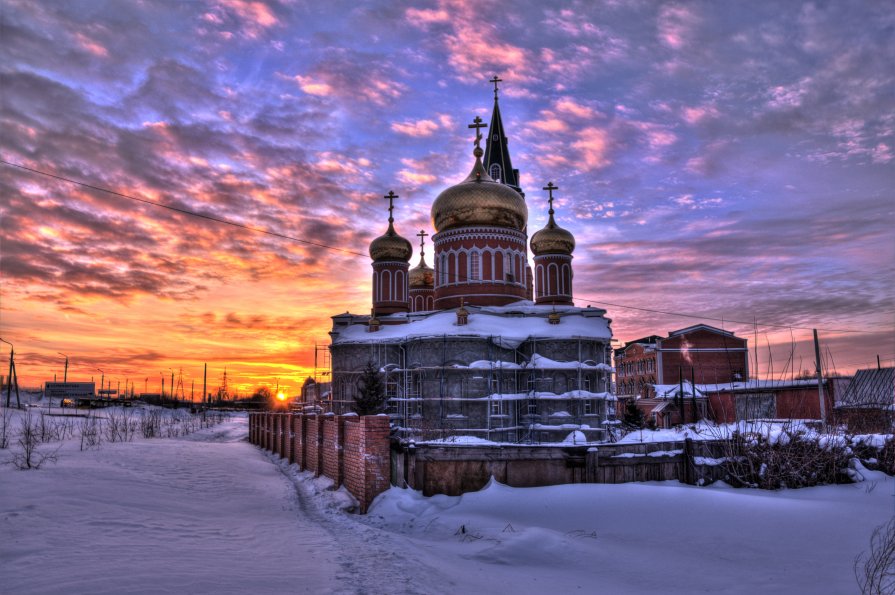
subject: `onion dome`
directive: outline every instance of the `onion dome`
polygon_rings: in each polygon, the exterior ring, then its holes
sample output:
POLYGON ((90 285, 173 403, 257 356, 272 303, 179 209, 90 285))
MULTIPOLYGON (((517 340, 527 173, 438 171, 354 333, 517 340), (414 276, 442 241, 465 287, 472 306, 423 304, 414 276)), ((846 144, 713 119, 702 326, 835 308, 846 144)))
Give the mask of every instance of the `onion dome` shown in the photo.
POLYGON ((527 223, 528 211, 523 197, 510 186, 497 182, 490 177, 484 167, 481 159, 484 151, 477 145, 474 151, 476 162, 469 176, 462 182, 445 190, 436 198, 431 210, 433 225, 437 232, 468 226, 490 226, 515 229, 521 231, 525 229, 527 223))
POLYGON ((409 287, 419 289, 431 289, 434 285, 434 271, 426 264, 424 256, 424 246, 425 238, 428 234, 422 229, 417 235, 420 239, 420 261, 418 265, 409 271, 409 287))
POLYGON ((393 224, 394 220, 393 215, 393 200, 399 197, 391 191, 384 197, 389 199, 389 226, 385 234, 374 239, 371 243, 369 249, 369 254, 374 261, 384 261, 388 260, 408 262, 412 255, 412 248, 410 242, 395 231, 393 224))
POLYGON ((575 240, 573 235, 568 231, 558 226, 554 219, 554 215, 552 190, 557 188, 550 183, 545 189, 550 189, 551 194, 550 199, 549 219, 547 225, 533 235, 530 241, 531 249, 535 256, 550 254, 556 254, 571 255, 575 247, 575 240))
POLYGON ((426 264, 423 256, 421 256, 419 265, 413 268, 409 271, 409 288, 430 288, 434 286, 434 271, 426 264))
POLYGON ((412 254, 412 248, 409 241, 396 233, 391 220, 387 232, 383 235, 378 237, 371 242, 369 249, 369 254, 374 261, 393 260, 408 262, 412 254))

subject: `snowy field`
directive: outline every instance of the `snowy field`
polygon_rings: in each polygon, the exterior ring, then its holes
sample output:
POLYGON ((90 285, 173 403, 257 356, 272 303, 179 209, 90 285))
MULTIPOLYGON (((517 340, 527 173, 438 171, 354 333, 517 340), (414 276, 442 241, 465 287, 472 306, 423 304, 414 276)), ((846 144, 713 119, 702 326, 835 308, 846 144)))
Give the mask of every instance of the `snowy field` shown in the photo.
MULTIPOLYGON (((895 513, 895 480, 880 473, 864 471, 864 483, 780 491, 737 490, 717 484, 703 489, 673 482, 614 485, 577 485, 516 489, 495 484, 461 497, 424 497, 412 491, 393 488, 378 498, 365 518, 346 512, 351 497, 246 443, 247 421, 243 415, 188 436, 109 443, 82 452, 75 438, 62 443, 57 463, 22 472, 9 465, 0 466, 0 593, 44 593, 592 593, 623 594, 729 593, 846 594, 859 592, 851 569, 854 556, 868 548, 871 531, 895 513)), ((12 447, 0 452, 5 461, 12 447)))

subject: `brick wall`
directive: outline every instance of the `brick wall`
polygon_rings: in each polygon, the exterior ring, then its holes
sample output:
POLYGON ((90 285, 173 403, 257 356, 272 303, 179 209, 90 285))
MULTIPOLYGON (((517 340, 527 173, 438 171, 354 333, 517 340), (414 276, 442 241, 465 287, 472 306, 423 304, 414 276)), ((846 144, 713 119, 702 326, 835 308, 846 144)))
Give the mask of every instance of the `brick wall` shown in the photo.
POLYGON ((389 421, 387 416, 345 417, 343 454, 344 468, 344 485, 348 490, 360 503, 361 513, 365 513, 372 500, 389 486, 390 455, 389 448, 389 421))
POLYGON ((323 417, 315 414, 307 415, 306 433, 305 438, 305 456, 306 470, 312 472, 315 476, 319 476, 322 470, 321 459, 321 450, 320 445, 322 437, 322 427, 323 417))
POLYGON ((390 463, 389 421, 387 416, 359 417, 355 415, 337 416, 333 415, 258 413, 249 415, 250 439, 259 446, 271 450, 294 463, 301 469, 329 477, 338 485, 345 485, 349 492, 358 500, 361 513, 365 513, 375 497, 389 487, 390 463))
POLYGON ((328 414, 323 419, 322 444, 322 474, 331 479, 339 486, 343 481, 343 459, 342 455, 343 447, 345 417, 328 414))

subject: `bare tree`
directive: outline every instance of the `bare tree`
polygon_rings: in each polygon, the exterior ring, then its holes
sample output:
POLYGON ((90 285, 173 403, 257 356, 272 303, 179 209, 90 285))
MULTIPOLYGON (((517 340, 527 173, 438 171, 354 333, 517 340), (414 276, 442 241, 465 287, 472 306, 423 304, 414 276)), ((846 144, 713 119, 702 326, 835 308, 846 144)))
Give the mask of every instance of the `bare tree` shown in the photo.
POLYGON ((856 557, 853 568, 862 595, 890 595, 895 592, 895 516, 889 522, 876 528, 872 533, 869 552, 863 552, 856 557))
POLYGON ((33 417, 30 410, 26 410, 21 422, 15 443, 19 447, 13 454, 11 461, 16 468, 21 470, 32 469, 39 469, 44 463, 57 461, 59 446, 54 450, 40 450, 41 440, 42 424, 33 417))

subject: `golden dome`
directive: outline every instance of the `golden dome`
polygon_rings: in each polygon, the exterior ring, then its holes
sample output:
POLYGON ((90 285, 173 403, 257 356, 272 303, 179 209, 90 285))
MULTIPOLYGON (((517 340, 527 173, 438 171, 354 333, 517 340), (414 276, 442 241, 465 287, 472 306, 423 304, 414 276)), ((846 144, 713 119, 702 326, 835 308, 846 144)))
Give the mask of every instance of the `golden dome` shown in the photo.
POLYGON ((419 265, 413 268, 409 272, 409 288, 432 288, 434 285, 434 273, 433 269, 427 266, 423 257, 421 257, 419 265))
POLYGON ((392 221, 390 221, 388 231, 383 235, 378 237, 371 242, 369 249, 369 254, 374 261, 393 260, 408 262, 412 254, 412 248, 410 242, 395 232, 392 221))
POLYGON ((575 247, 575 240, 573 235, 568 231, 558 226, 555 222, 552 207, 549 212, 549 220, 546 227, 536 232, 532 237, 530 241, 531 249, 535 256, 549 254, 560 254, 571 255, 575 247))
POLYGON ((472 171, 464 181, 443 191, 436 199, 431 210, 433 225, 437 232, 460 227, 480 225, 509 228, 521 231, 526 228, 528 211, 523 197, 509 186, 494 181, 485 170, 481 160, 482 150, 477 147, 475 151, 476 162, 472 171))

